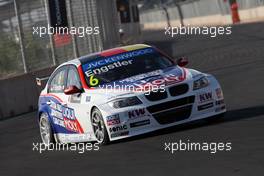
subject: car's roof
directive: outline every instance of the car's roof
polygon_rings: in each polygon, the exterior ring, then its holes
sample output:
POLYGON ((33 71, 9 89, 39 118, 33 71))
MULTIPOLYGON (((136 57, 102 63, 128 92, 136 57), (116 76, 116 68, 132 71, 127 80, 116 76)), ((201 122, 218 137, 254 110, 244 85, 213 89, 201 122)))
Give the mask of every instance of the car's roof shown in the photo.
POLYGON ((98 59, 98 58, 107 57, 118 54, 135 50, 147 48, 151 47, 151 46, 144 44, 133 44, 135 45, 131 45, 119 47, 102 51, 100 52, 94 53, 84 56, 81 57, 73 60, 71 60, 61 65, 69 64, 72 64, 77 65, 98 59))

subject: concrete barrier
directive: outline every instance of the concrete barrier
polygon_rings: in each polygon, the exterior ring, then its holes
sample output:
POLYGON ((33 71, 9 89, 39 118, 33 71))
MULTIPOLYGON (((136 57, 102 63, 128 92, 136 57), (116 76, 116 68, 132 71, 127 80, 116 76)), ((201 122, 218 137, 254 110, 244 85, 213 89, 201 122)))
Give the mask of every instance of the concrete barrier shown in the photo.
POLYGON ((38 77, 46 76, 51 74, 55 67, 51 68, 50 68, 34 72, 7 79, 1 80, 0 81, 0 119, 3 119, 18 115, 36 110, 38 105, 38 99, 41 89, 40 87, 36 85, 36 81, 35 78, 38 77))
MULTIPOLYGON (((210 26, 227 25, 232 24, 232 19, 231 15, 225 14, 227 15, 218 14, 214 14, 216 15, 200 16, 189 18, 187 18, 183 19, 185 25, 198 26, 210 26)), ((264 21, 264 6, 261 6, 261 7, 239 10, 240 20, 241 18, 241 23, 264 21)), ((163 21, 158 21, 158 20, 154 22, 150 22, 142 23, 141 25, 141 29, 144 30, 158 30, 163 29, 167 26, 167 22, 165 20, 163 21)), ((178 20, 171 20, 170 22, 172 26, 178 26, 180 25, 180 21, 178 20)))

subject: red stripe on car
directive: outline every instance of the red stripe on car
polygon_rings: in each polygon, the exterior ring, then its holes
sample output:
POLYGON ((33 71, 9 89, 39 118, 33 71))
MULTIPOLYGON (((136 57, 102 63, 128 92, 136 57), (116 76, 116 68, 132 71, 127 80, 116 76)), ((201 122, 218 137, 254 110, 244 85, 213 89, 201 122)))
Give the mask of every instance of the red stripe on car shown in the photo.
POLYGON ((114 48, 116 49, 112 49, 101 52, 100 55, 106 57, 118 54, 122 53, 127 52, 126 50, 118 48, 114 48))

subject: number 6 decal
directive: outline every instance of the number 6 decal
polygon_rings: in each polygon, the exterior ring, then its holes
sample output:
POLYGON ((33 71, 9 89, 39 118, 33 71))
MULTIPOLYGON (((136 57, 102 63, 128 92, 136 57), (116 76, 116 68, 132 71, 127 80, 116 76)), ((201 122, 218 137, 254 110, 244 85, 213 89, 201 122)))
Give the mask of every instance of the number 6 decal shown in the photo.
POLYGON ((99 84, 99 81, 96 77, 95 79, 93 74, 90 78, 89 82, 90 86, 95 86, 99 84))

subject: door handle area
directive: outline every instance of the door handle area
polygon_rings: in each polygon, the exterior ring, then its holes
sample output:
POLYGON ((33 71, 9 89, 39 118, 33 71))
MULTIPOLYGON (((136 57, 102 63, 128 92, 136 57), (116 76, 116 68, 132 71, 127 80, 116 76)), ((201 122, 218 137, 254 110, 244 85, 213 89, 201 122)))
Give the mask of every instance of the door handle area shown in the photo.
MULTIPOLYGON (((61 102, 61 105, 66 106, 67 106, 67 103, 65 102, 61 102)), ((46 102, 47 105, 51 105, 51 101, 50 100, 46 102)))

